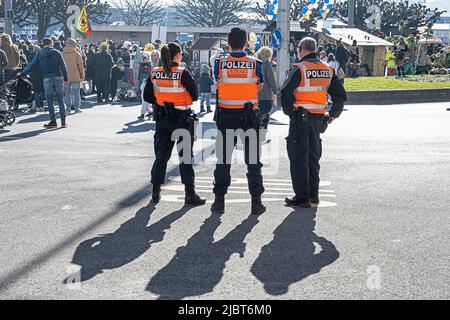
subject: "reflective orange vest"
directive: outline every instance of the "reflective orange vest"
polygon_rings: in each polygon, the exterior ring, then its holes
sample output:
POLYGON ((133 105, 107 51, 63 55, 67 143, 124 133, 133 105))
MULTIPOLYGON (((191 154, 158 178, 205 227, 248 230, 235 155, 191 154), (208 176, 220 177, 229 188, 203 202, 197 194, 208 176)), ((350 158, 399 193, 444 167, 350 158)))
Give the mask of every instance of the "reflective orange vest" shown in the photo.
POLYGON ((172 67, 172 73, 168 74, 165 73, 163 67, 157 67, 152 70, 150 77, 153 85, 154 93, 158 105, 162 106, 165 103, 173 103, 176 109, 183 110, 188 110, 193 102, 191 95, 181 83, 182 75, 186 68, 182 67, 172 67))
POLYGON ((301 81, 295 92, 295 98, 294 107, 301 107, 314 114, 325 114, 327 105, 327 92, 334 74, 333 69, 328 64, 321 62, 319 59, 315 60, 306 60, 294 65, 301 71, 301 81))
POLYGON ((258 95, 259 89, 258 82, 259 80, 256 73, 256 67, 257 61, 255 58, 247 56, 241 57, 234 57, 229 55, 220 59, 219 64, 218 87, 218 103, 219 107, 227 109, 243 109, 245 103, 249 102, 253 103, 254 107, 258 107, 258 95))

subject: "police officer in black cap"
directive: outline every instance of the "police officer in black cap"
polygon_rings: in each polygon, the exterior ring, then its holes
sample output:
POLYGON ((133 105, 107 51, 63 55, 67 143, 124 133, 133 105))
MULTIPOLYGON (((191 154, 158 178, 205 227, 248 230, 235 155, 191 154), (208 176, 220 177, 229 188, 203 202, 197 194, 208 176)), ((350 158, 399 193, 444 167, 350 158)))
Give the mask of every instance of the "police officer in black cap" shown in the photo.
POLYGON ((319 204, 319 173, 320 167, 319 163, 322 153, 320 134, 324 127, 340 116, 347 98, 345 89, 332 68, 317 57, 317 43, 315 39, 307 37, 300 42, 298 50, 300 61, 291 68, 281 93, 281 100, 284 113, 290 117, 289 134, 287 138, 287 150, 290 163, 291 178, 295 195, 294 197, 285 199, 286 205, 296 207, 311 207, 311 203, 319 204), (332 98, 332 108, 327 113, 328 95, 332 98))

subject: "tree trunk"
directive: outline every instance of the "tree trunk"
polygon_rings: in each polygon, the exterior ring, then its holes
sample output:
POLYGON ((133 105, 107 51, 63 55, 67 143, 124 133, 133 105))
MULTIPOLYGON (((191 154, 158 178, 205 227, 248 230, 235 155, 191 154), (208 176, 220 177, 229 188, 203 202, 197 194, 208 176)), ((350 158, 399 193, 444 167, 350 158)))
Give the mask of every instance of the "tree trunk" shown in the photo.
POLYGON ((37 36, 39 41, 43 39, 45 36, 47 32, 48 27, 50 20, 48 17, 42 16, 38 16, 38 25, 37 36))

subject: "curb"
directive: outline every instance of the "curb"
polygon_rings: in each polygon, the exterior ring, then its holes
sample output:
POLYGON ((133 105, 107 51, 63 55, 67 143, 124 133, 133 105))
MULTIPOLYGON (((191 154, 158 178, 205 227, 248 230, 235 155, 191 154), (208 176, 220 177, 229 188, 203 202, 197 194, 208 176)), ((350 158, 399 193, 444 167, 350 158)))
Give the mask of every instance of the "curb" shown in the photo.
POLYGON ((450 102, 450 88, 440 88, 434 89, 418 89, 390 90, 368 91, 348 91, 347 94, 348 98, 347 105, 375 105, 398 104, 426 103, 429 102, 450 102))

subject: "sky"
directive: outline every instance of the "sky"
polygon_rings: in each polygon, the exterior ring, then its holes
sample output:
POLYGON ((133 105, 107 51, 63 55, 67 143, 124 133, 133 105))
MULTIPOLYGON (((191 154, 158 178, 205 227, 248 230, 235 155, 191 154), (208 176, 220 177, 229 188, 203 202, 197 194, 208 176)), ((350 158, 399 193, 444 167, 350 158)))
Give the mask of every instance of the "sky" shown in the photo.
MULTIPOLYGON (((441 10, 445 10, 449 11, 444 15, 449 16, 450 16, 450 0, 411 0, 414 1, 420 2, 424 1, 433 9, 437 7, 441 10)), ((160 0, 161 2, 166 4, 170 4, 174 2, 174 0, 160 0)), ((120 1, 121 0, 111 0, 108 2, 116 3, 120 1)), ((257 0, 255 0, 256 3, 257 0)), ((196 0, 191 0, 194 1, 196 0)))
POLYGON ((446 16, 450 16, 450 1, 448 0, 428 0, 427 2, 431 9, 432 8, 438 8, 441 10, 447 10, 446 16))

